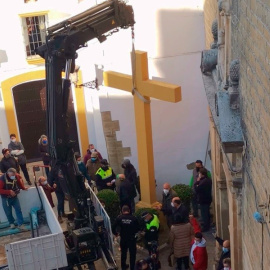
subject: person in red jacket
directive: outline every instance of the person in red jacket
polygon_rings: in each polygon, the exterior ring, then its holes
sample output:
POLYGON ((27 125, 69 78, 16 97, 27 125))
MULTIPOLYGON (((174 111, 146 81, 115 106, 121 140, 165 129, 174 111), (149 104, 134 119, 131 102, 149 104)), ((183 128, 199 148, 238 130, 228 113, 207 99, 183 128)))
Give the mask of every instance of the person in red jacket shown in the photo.
POLYGON ((43 176, 40 176, 38 180, 39 184, 43 189, 50 204, 52 208, 55 206, 53 202, 52 195, 51 193, 54 192, 57 186, 58 185, 54 184, 54 187, 51 187, 48 183, 47 179, 43 176))
POLYGON ((195 237, 193 242, 190 254, 190 259, 192 263, 193 267, 194 270, 207 270, 208 264, 208 256, 206 248, 206 241, 203 237, 201 232, 197 232, 196 234, 195 232, 195 237))
POLYGON ((19 200, 17 196, 20 192, 20 190, 25 190, 26 192, 29 188, 25 187, 22 178, 16 171, 14 168, 9 168, 5 174, 1 175, 0 180, 0 193, 2 201, 2 205, 7 218, 11 229, 15 229, 15 223, 14 225, 15 220, 13 216, 12 209, 12 207, 15 211, 17 218, 18 229, 22 231, 28 230, 24 227, 24 222, 20 204, 19 200))

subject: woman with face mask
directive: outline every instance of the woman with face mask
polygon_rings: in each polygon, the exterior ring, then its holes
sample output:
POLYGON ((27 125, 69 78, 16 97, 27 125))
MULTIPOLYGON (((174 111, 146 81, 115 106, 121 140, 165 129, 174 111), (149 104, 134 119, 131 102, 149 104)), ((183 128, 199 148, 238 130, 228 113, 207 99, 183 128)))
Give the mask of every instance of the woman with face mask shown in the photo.
MULTIPOLYGON (((50 162, 50 157, 48 149, 48 139, 46 135, 41 135, 40 139, 38 140, 38 144, 39 150, 44 166, 49 166, 50 162)), ((49 175, 49 167, 45 167, 45 171, 48 178, 49 175)))
POLYGON ((182 264, 184 265, 184 269, 189 269, 190 244, 194 236, 194 231, 192 225, 188 222, 186 222, 185 218, 180 214, 178 213, 174 218, 174 222, 172 226, 171 227, 169 239, 169 244, 171 248, 171 253, 173 253, 177 263, 177 269, 183 269, 182 264))

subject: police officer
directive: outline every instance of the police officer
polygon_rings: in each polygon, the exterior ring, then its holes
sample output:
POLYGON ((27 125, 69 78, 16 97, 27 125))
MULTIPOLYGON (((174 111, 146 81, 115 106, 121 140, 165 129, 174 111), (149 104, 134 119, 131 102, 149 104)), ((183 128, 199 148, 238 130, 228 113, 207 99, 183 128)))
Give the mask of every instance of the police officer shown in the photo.
POLYGON ((115 188, 115 181, 116 176, 114 172, 110 166, 109 168, 109 165, 106 159, 103 159, 100 161, 101 167, 97 170, 96 175, 96 183, 98 191, 100 191, 104 189, 109 189, 114 190, 115 188))
POLYGON ((115 223, 112 228, 113 234, 117 236, 120 232, 120 236, 121 258, 121 269, 124 270, 128 269, 129 265, 126 264, 127 255, 127 251, 129 250, 130 256, 130 270, 134 270, 136 258, 136 241, 137 243, 136 235, 140 229, 138 219, 130 213, 130 208, 126 205, 125 204, 122 208, 122 215, 118 216, 115 223))
POLYGON ((141 215, 141 216, 145 223, 145 237, 144 235, 145 241, 145 246, 148 250, 150 255, 152 254, 152 245, 155 241, 157 244, 158 240, 159 226, 159 221, 158 216, 149 212, 143 212, 141 215))

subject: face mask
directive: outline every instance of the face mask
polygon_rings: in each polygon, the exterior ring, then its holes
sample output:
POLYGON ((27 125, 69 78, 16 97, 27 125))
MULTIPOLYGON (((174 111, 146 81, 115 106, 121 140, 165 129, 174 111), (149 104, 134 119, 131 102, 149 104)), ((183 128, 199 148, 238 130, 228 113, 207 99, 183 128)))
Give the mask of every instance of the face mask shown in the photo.
POLYGON ((200 242, 201 241, 195 241, 195 245, 198 245, 200 242))
POLYGON ((8 154, 4 156, 7 158, 10 158, 11 156, 12 155, 8 154))
POLYGON ((170 192, 169 191, 168 189, 163 189, 164 194, 166 195, 170 192))
POLYGON ((47 185, 47 183, 49 182, 46 181, 42 182, 42 185, 47 185))
POLYGON ((146 222, 148 222, 148 220, 146 219, 143 220, 146 222))
POLYGON ((92 153, 95 152, 95 149, 90 149, 91 154, 92 153))
POLYGON ((15 142, 16 142, 16 139, 13 139, 10 141, 15 142))
POLYGON ((108 170, 108 166, 105 166, 101 168, 105 171, 108 170))
POLYGON ((96 158, 91 158, 91 161, 94 162, 98 159, 96 158))
POLYGON ((81 161, 77 161, 77 164, 81 164, 83 162, 81 161))
POLYGON ((43 144, 47 144, 47 140, 43 140, 42 142, 43 144))
POLYGON ((174 203, 172 202, 171 201, 171 206, 174 207, 174 203))
POLYGON ((16 179, 15 178, 14 174, 13 176, 10 176, 8 177, 12 180, 16 179))
POLYGON ((224 247, 222 247, 223 252, 225 253, 229 251, 229 249, 224 247))
POLYGON ((230 270, 230 268, 229 267, 225 267, 222 269, 226 270, 230 270))

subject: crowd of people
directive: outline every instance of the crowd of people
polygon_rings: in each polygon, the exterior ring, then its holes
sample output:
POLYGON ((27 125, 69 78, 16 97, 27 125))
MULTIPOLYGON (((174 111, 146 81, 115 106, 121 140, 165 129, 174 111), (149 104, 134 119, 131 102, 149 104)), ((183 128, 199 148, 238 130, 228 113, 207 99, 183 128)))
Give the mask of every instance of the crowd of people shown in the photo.
MULTIPOLYGON (((135 197, 140 195, 140 182, 136 170, 128 158, 122 161, 122 166, 124 173, 116 175, 108 162, 91 143, 86 153, 83 157, 78 152, 74 154, 79 170, 84 177, 87 184, 93 188, 97 193, 105 189, 113 190, 118 194, 120 202, 120 214, 112 226, 113 233, 116 237, 120 236, 121 264, 121 269, 139 270, 144 269, 166 269, 160 265, 158 250, 160 223, 158 216, 149 211, 143 212, 140 217, 143 221, 143 227, 135 215, 135 197), (145 247, 148 251, 148 257, 136 262, 137 244, 138 235, 143 235, 145 247), (130 255, 130 265, 126 264, 128 251, 130 255)), ((162 203, 154 208, 164 213, 169 231, 168 242, 171 251, 170 258, 174 257, 178 269, 190 269, 191 264, 194 270, 206 270, 208 266, 208 258, 205 239, 202 233, 209 231, 210 227, 210 207, 212 200, 212 185, 211 174, 203 165, 202 161, 196 160, 190 183, 192 190, 192 215, 187 206, 183 203, 169 183, 164 183, 162 194, 162 203), (197 221, 200 212, 201 224, 197 221)), ((3 157, 0 164, 2 174, 0 178, 0 193, 4 210, 11 228, 15 228, 15 220, 12 214, 12 207, 14 208, 17 218, 18 229, 25 230, 20 204, 17 195, 21 190, 27 191, 28 187, 25 186, 20 173, 21 169, 28 185, 32 185, 27 169, 25 151, 22 143, 16 140, 16 134, 11 134, 9 147, 2 150, 3 157)), ((46 135, 42 135, 38 141, 38 148, 45 167, 46 176, 39 177, 38 182, 43 189, 51 206, 55 207, 52 197, 52 192, 56 193, 57 201, 58 220, 61 224, 66 216, 64 209, 65 196, 59 182, 63 176, 59 170, 55 176, 50 171, 50 158, 48 148, 48 139, 46 135)), ((216 270, 230 270, 230 242, 214 235, 215 239, 222 247, 222 252, 216 270)))

